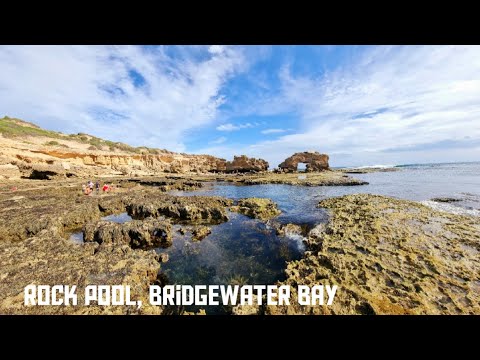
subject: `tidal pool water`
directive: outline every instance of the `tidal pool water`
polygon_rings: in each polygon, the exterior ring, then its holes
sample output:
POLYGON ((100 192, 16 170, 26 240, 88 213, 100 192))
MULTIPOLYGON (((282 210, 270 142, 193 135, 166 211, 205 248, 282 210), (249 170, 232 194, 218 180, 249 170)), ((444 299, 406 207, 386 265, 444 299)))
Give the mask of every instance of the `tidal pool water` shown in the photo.
MULTIPOLYGON (((273 228, 260 221, 252 219, 238 213, 228 213, 229 221, 219 225, 211 226, 212 233, 198 243, 191 240, 191 232, 187 231, 183 236, 178 231, 181 225, 174 225, 174 237, 172 246, 165 249, 157 249, 157 252, 169 254, 169 261, 161 264, 161 271, 169 284, 207 285, 214 284, 224 285, 263 284, 273 284, 277 281, 285 278, 284 270, 286 262, 301 258, 304 251, 303 238, 296 235, 278 236, 273 228)), ((226 309, 220 306, 203 306, 209 314, 225 313, 226 309)), ((189 306, 185 310, 193 311, 198 310, 196 306, 189 306)))

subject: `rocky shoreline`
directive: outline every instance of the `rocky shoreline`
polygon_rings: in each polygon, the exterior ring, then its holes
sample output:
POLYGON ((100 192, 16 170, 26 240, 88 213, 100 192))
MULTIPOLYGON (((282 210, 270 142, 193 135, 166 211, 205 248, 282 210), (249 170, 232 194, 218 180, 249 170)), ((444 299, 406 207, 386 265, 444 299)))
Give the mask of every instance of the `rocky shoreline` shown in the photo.
MULTIPOLYGON (((356 194, 320 201, 319 206, 330 210, 331 218, 327 225, 322 224, 310 231, 307 243, 308 248, 303 259, 288 263, 286 271, 288 279, 282 283, 291 285, 293 290, 298 285, 330 284, 339 286, 334 306, 318 306, 314 307, 295 305, 295 299, 290 306, 267 306, 266 314, 480 314, 480 218, 461 216, 433 210, 416 202, 369 194, 356 194)), ((293 300, 298 295, 293 291, 293 300)))
MULTIPOLYGON (((5 314, 161 314, 165 309, 148 305, 148 286, 157 283, 161 283, 161 263, 168 258, 154 252, 153 248, 170 246, 172 239, 172 224, 183 224, 192 229, 192 241, 200 241, 211 232, 208 226, 228 221, 228 211, 238 211, 254 218, 268 218, 280 213, 269 199, 245 199, 236 204, 231 200, 218 197, 181 197, 165 194, 163 186, 181 190, 186 183, 179 181, 157 187, 125 181, 117 181, 115 192, 86 196, 81 193, 79 182, 35 181, 16 182, 17 191, 3 189, 0 193, 0 280, 0 313, 5 314), (130 285, 136 300, 141 300, 144 306, 138 309, 127 307, 81 306, 23 307, 23 288, 30 284, 54 285, 59 284, 74 284, 81 288, 90 285, 130 285), (104 216, 128 212, 135 219, 124 224, 101 220, 104 216), (76 244, 68 238, 71 232, 82 230, 85 244, 76 244)), ((191 189, 193 185, 189 183, 186 188, 191 189)), ((84 301, 80 295, 79 304, 84 301)))
MULTIPOLYGON (((116 191, 89 196, 81 194, 79 180, 57 181, 53 180, 4 182, 0 188, 0 314, 120 314, 124 313, 161 314, 164 308, 148 305, 148 285, 162 283, 161 263, 167 260, 152 249, 171 245, 173 224, 181 224, 192 232, 192 241, 200 241, 211 232, 211 226, 228 221, 228 211, 234 211, 265 222, 281 213, 270 199, 249 198, 236 201, 219 197, 193 196, 182 197, 168 194, 169 190, 190 190, 202 187, 206 178, 180 175, 178 178, 132 179, 114 179, 116 191), (23 288, 29 284, 76 284, 79 288, 91 284, 130 285, 134 294, 145 304, 141 308, 90 306, 23 307, 23 288), (121 224, 100 220, 104 216, 127 212, 134 220, 121 224), (83 229, 85 244, 79 245, 68 239, 70 233, 83 229), (17 188, 15 192, 11 190, 13 183, 17 188)), ((277 234, 288 232, 306 236, 307 250, 303 259, 288 263, 286 267, 287 279, 282 283, 290 285, 337 284, 340 289, 333 307, 266 306, 261 313, 275 314, 480 314, 480 260, 480 218, 439 212, 415 202, 374 195, 357 194, 323 200, 318 206, 330 210, 329 224, 321 224, 307 232, 295 224, 279 225, 277 234)), ((235 309, 234 313, 258 313, 256 309, 235 309)), ((254 178, 250 176, 235 176, 240 185, 245 178, 254 178)), ((286 179, 293 179, 292 174, 276 174, 286 179)))

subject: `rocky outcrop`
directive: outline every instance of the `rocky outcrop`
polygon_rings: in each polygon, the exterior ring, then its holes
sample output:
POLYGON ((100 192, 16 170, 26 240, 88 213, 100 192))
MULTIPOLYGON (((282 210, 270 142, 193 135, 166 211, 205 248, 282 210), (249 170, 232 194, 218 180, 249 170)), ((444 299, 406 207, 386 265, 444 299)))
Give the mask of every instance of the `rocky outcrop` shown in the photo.
POLYGON ((226 164, 226 172, 230 173, 235 172, 239 173, 250 172, 260 172, 267 171, 269 166, 268 162, 262 159, 250 158, 244 155, 239 156, 234 156, 233 162, 228 161, 226 164))
POLYGON ((222 181, 238 183, 245 185, 274 184, 283 184, 305 186, 352 186, 369 184, 368 182, 350 177, 341 172, 333 171, 322 171, 324 172, 309 173, 304 175, 300 175, 297 173, 278 173, 268 172, 256 174, 240 174, 236 176, 221 175, 217 176, 217 181, 222 181))
POLYGON ((199 226, 192 230, 192 241, 196 242, 202 240, 211 233, 211 228, 206 226, 199 226))
POLYGON ((44 232, 18 243, 11 243, 4 241, 0 241, 0 314, 138 314, 159 314, 163 311, 161 306, 154 306, 149 304, 149 286, 155 282, 160 266, 157 254, 153 251, 133 250, 129 245, 100 245, 96 242, 79 245, 56 235, 50 235, 44 232), (24 306, 24 287, 31 284, 56 285, 62 284, 75 285, 77 289, 78 302, 77 306, 24 306), (95 303, 85 306, 84 290, 87 285, 130 285, 131 300, 142 302, 143 306, 100 306, 95 303))
POLYGON ((298 163, 306 163, 306 172, 310 172, 328 170, 329 168, 329 159, 328 155, 317 152, 311 152, 307 151, 309 152, 296 153, 291 156, 281 163, 278 167, 284 171, 289 172, 296 172, 298 167, 298 163))
POLYGON ((232 207, 232 211, 235 211, 250 217, 259 219, 263 220, 267 220, 279 215, 281 212, 278 208, 276 204, 271 199, 265 198, 246 198, 238 200, 237 205, 232 207))
POLYGON ((283 284, 292 285, 291 306, 267 306, 266 313, 273 314, 480 314, 480 289, 479 285, 480 261, 478 255, 480 248, 480 223, 477 217, 461 216, 434 210, 415 202, 368 194, 356 194, 320 201, 319 207, 329 209, 331 216, 328 224, 322 224, 310 231, 304 259, 288 263, 286 271, 287 279, 283 284), (302 306, 297 303, 296 285, 339 285, 332 306, 302 306))
POLYGON ((154 217, 165 216, 177 222, 186 222, 198 224, 216 224, 228 221, 226 207, 232 204, 231 200, 218 197, 209 197, 191 196, 185 197, 164 195, 166 196, 157 196, 153 198, 136 198, 129 202, 126 206, 128 214, 134 218, 141 219, 149 217, 154 217))
POLYGON ((168 247, 172 245, 172 226, 170 222, 163 220, 150 218, 143 221, 135 220, 125 223, 118 223, 107 221, 101 221, 94 223, 87 223, 84 228, 84 241, 89 242, 94 241, 100 244, 126 244, 133 248, 149 249, 159 247, 168 247))

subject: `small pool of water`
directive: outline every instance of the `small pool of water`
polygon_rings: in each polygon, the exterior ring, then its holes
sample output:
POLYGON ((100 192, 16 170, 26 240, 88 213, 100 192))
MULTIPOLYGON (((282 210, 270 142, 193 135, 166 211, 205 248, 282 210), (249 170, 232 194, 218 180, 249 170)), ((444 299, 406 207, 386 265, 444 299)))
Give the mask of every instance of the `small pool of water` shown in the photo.
MULTIPOLYGON (((165 253, 169 255, 169 261, 161 264, 161 272, 166 276, 168 283, 173 284, 205 285, 216 284, 222 285, 265 284, 273 284, 277 281, 285 279, 284 269, 287 261, 300 259, 304 251, 303 237, 299 236, 278 236, 273 228, 260 221, 252 219, 240 214, 229 213, 229 221, 225 223, 211 227, 212 233, 199 242, 192 242, 190 230, 183 235, 177 231, 183 226, 174 225, 174 237, 172 246, 165 249, 156 249, 160 253, 165 253)), ((219 306, 204 307, 208 314, 217 314, 226 313, 226 309, 219 306)), ((196 306, 185 308, 189 311, 197 311, 196 306)))
POLYGON ((125 223, 130 221, 133 220, 131 216, 127 215, 129 214, 125 212, 123 213, 115 215, 116 214, 114 214, 101 218, 101 220, 110 221, 118 223, 125 223))
POLYGON ((70 240, 77 244, 82 244, 84 243, 84 239, 83 232, 81 231, 79 232, 74 233, 70 236, 70 240))

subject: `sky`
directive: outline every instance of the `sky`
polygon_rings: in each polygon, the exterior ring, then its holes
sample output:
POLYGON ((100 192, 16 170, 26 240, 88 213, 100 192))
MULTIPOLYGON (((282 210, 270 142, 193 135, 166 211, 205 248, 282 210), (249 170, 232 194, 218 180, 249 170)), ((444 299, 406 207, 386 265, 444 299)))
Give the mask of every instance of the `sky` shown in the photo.
POLYGON ((0 114, 27 120, 47 129, 69 133, 83 132, 114 141, 120 141, 136 146, 147 146, 181 152, 214 155, 228 160, 242 154, 267 160, 272 169, 293 153, 312 150, 328 154, 331 166, 386 165, 480 160, 480 46, 210 46, 0 46, 0 114))

